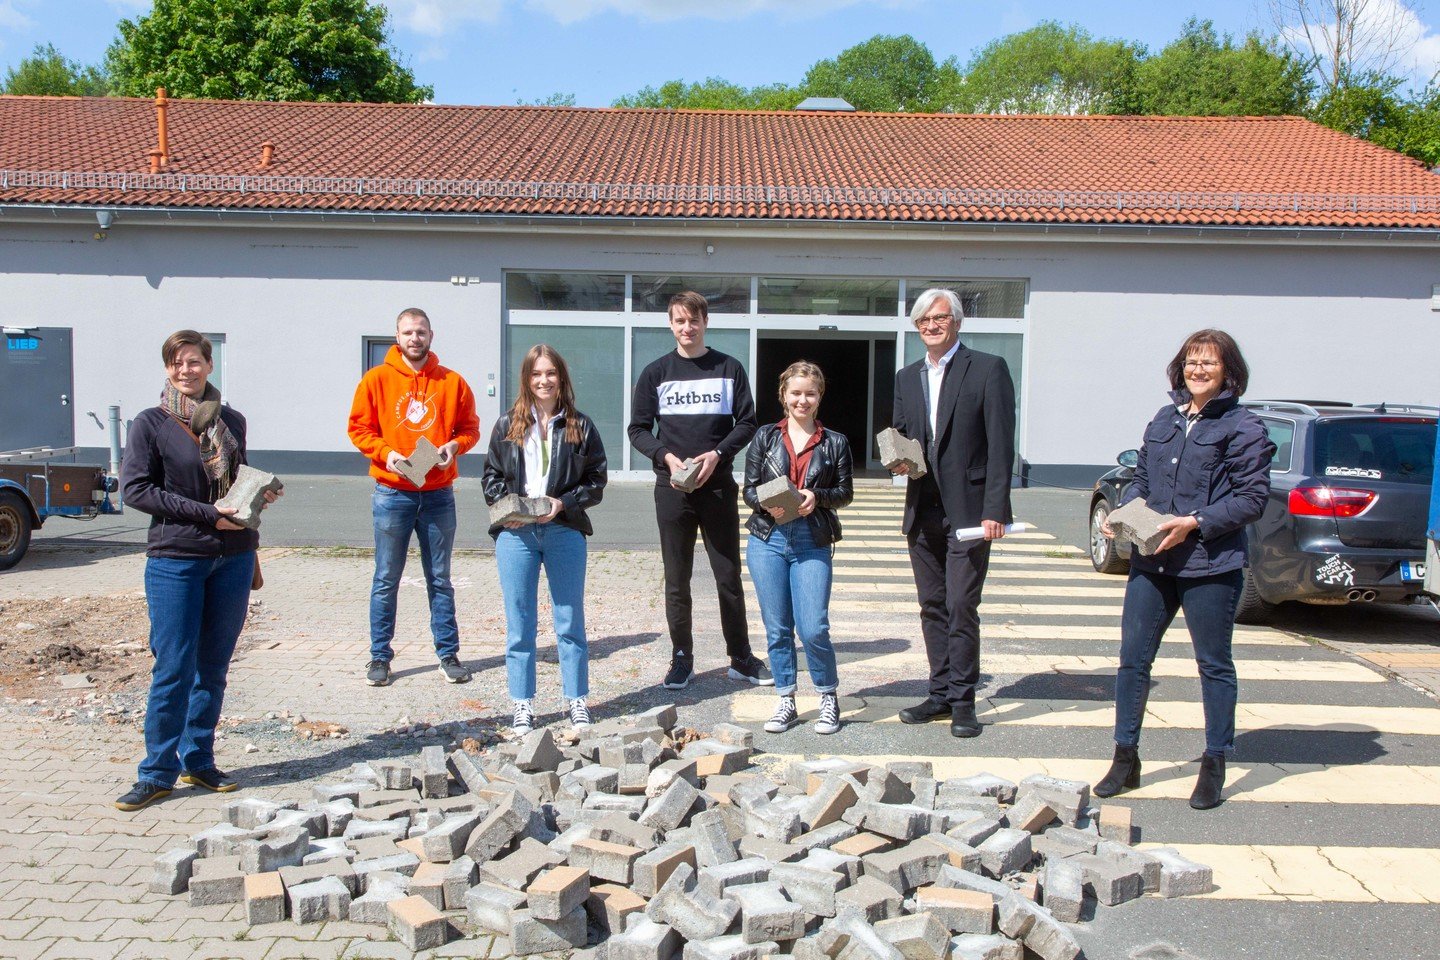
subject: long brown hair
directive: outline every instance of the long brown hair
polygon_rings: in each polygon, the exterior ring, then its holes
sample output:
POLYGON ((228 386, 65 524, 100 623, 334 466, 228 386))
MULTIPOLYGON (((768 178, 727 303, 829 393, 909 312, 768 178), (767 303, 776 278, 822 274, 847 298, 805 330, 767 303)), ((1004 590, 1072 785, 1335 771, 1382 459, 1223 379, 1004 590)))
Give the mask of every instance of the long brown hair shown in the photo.
POLYGON ((1185 388, 1184 365, 1190 353, 1197 347, 1207 345, 1214 347, 1220 358, 1224 372, 1223 386, 1238 398, 1243 395, 1248 387, 1249 371, 1237 342, 1223 330, 1208 328, 1193 332, 1185 341, 1166 369, 1172 388, 1178 390, 1185 388))
POLYGON ((576 408, 572 383, 566 363, 557 351, 548 344, 540 343, 530 348, 523 358, 520 369, 517 397, 509 413, 509 422, 506 439, 518 445, 523 444, 525 435, 534 423, 532 409, 538 406, 530 384, 535 362, 542 357, 548 359, 555 367, 559 381, 558 404, 565 414, 565 439, 573 446, 579 446, 582 436, 580 416, 576 408))

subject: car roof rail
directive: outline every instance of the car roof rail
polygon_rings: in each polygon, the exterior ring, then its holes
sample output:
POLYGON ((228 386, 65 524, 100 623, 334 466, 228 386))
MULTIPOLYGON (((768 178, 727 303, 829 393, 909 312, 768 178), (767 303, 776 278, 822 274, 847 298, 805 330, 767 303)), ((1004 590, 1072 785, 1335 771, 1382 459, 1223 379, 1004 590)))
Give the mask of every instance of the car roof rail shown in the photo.
POLYGON ((1250 408, 1283 412, 1293 412, 1313 416, 1319 416, 1319 411, 1309 402, 1289 400, 1246 400, 1243 405, 1250 408))
POLYGON ((1440 406, 1408 403, 1394 403, 1382 401, 1378 403, 1368 403, 1356 404, 1356 408, 1374 410, 1379 413, 1423 413, 1440 414, 1440 406))

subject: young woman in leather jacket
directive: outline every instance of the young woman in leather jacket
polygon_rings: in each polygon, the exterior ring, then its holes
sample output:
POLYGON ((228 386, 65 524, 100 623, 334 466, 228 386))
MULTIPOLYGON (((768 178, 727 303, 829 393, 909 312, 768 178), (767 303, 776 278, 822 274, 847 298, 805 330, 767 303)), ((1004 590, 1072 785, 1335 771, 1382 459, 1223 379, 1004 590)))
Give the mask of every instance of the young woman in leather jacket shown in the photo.
POLYGON ((507 620, 506 668, 509 692, 513 702, 513 727, 519 735, 533 728, 539 571, 544 566, 551 595, 563 693, 573 727, 588 726, 588 649, 583 606, 588 536, 594 531, 585 511, 601 501, 607 478, 606 458, 599 432, 592 421, 576 408, 572 383, 564 359, 550 345, 538 344, 527 352, 521 363, 518 396, 510 411, 494 423, 483 473, 484 497, 489 505, 510 494, 548 500, 551 509, 532 523, 511 522, 491 527, 507 620))
POLYGON ((852 455, 845 435, 827 429, 815 418, 826 386, 823 374, 816 364, 798 360, 781 374, 779 392, 785 419, 759 428, 751 441, 746 460, 744 498, 754 511, 746 522, 749 535, 745 557, 766 629, 770 664, 779 700, 774 716, 764 725, 767 732, 782 733, 797 721, 795 635, 798 630, 811 679, 820 697, 820 712, 814 728, 817 733, 832 734, 839 730, 838 681, 835 652, 829 636, 828 607, 831 586, 833 544, 842 538, 837 510, 853 500, 852 455), (779 477, 788 477, 803 499, 791 515, 784 508, 761 505, 757 488, 779 477))
MULTIPOLYGON (((1270 490, 1269 467, 1276 449, 1256 414, 1238 403, 1248 384, 1248 368, 1234 339, 1221 330, 1204 329, 1189 336, 1168 366, 1172 401, 1161 408, 1146 429, 1134 478, 1123 497, 1124 503, 1141 498, 1151 510, 1172 516, 1158 526, 1168 534, 1150 556, 1133 550, 1122 612, 1120 664, 1116 676, 1115 756, 1108 773, 1093 789, 1102 799, 1140 785, 1138 743, 1150 685, 1151 668, 1166 628, 1183 609, 1199 670, 1205 722, 1205 749, 1190 806, 1206 810, 1221 803, 1227 755, 1233 750, 1238 686, 1231 648, 1235 612, 1242 588, 1246 557, 1245 527, 1262 516, 1270 490)), ((1108 523, 1101 530, 1107 537, 1113 535, 1108 523)))

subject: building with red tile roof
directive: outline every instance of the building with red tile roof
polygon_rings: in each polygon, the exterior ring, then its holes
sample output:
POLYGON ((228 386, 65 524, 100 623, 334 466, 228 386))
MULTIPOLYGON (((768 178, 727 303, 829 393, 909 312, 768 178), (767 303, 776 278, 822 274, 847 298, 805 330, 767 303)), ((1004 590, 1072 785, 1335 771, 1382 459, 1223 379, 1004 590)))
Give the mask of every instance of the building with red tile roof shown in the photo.
POLYGON ((1077 481, 1126 446, 1163 396, 1163 366, 1184 334, 1219 324, 1239 336, 1256 371, 1251 393, 1435 401, 1440 335, 1431 289, 1440 282, 1440 177, 1413 160, 1298 118, 992 116, 696 111, 0 97, 0 310, 7 328, 71 330, 76 404, 54 413, 46 438, 67 421, 74 441, 98 447, 85 411, 119 398, 129 412, 149 404, 157 344, 176 326, 193 326, 220 336, 224 389, 252 419, 252 444, 277 460, 359 468, 345 441, 343 405, 402 306, 423 305, 436 320, 436 351, 478 386, 487 423, 503 406, 520 352, 540 338, 580 357, 576 378, 621 471, 645 469, 623 439, 629 384, 652 352, 667 349, 663 299, 690 285, 715 298, 716 344, 744 360, 759 383, 801 352, 855 373, 853 401, 826 401, 858 449, 886 422, 894 371, 919 349, 905 313, 924 285, 950 284, 966 299, 970 345, 1006 355, 1021 391, 1021 455, 1031 476, 1077 481), (293 421, 275 390, 294 351, 307 353, 306 394, 324 413, 293 421), (1072 418, 1082 396, 1096 409, 1081 431, 1072 418))

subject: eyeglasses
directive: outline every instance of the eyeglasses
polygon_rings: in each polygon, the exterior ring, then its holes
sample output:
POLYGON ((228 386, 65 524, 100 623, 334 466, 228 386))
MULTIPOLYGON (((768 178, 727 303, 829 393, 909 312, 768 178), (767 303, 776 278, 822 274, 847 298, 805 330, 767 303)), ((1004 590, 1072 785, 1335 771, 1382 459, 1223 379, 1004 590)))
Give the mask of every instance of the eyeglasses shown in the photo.
POLYGON ((954 320, 953 314, 945 314, 922 317, 916 321, 916 325, 917 329, 924 330, 928 328, 943 328, 954 320))
POLYGON ((1191 370, 1195 369, 1208 370, 1213 370, 1223 365, 1221 361, 1213 360, 1186 360, 1183 364, 1184 369, 1191 370))

